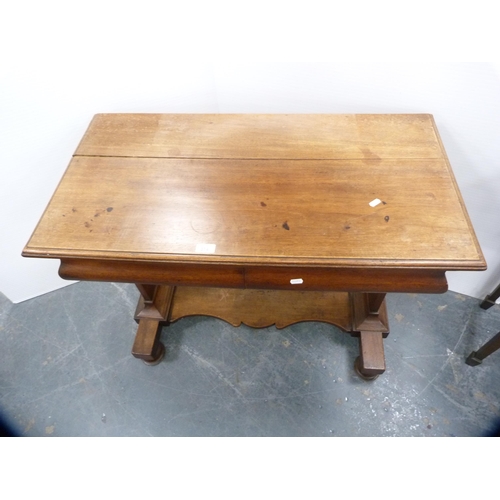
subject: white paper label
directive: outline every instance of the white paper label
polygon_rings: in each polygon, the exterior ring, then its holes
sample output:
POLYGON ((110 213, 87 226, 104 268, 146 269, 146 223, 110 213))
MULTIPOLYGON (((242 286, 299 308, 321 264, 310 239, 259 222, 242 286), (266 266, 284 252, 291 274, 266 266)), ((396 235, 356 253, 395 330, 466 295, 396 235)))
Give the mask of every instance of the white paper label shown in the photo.
POLYGON ((207 254, 211 254, 215 252, 216 246, 215 244, 209 244, 203 243, 201 244, 197 244, 196 247, 195 252, 198 253, 207 254))
POLYGON ((303 279, 299 278, 297 279, 291 279, 290 282, 292 285, 298 284, 302 284, 303 283, 303 279))
POLYGON ((380 204, 381 202, 381 200, 377 198, 375 199, 368 204, 372 207, 374 207, 380 204))

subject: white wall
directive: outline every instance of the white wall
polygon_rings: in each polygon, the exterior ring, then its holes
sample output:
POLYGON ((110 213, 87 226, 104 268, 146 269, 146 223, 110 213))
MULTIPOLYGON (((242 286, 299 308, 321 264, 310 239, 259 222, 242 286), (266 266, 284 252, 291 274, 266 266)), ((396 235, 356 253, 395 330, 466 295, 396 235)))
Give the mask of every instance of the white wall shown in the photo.
MULTIPOLYGON (((0 44, 3 49, 0 70, 0 256, 0 291, 16 303, 68 284, 57 277, 57 262, 22 258, 20 254, 52 194, 92 116, 99 112, 204 112, 433 113, 489 266, 485 273, 447 273, 451 290, 481 298, 500 281, 500 140, 500 76, 497 65, 490 63, 235 63, 208 63, 182 57, 184 44, 189 44, 190 54, 206 55, 209 45, 204 42, 213 26, 195 18, 195 27, 206 26, 203 35, 177 31, 173 37, 169 29, 181 20, 176 12, 159 14, 148 11, 149 2, 140 2, 142 9, 113 9, 104 1, 97 6, 79 1, 79 9, 64 7, 73 3, 33 3, 27 10, 23 2, 12 2, 7 16, 0 20, 0 44)), ((232 41, 219 38, 219 47, 232 41)))

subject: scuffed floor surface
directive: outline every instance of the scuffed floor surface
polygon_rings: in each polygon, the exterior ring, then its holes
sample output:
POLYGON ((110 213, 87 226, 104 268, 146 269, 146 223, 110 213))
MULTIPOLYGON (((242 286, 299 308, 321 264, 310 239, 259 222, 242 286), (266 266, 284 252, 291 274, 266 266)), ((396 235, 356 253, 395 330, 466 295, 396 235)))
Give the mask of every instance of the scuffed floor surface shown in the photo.
POLYGON ((220 320, 204 317, 186 318, 162 330, 162 339, 168 351, 165 359, 153 368, 130 356, 136 325, 132 317, 139 292, 131 284, 79 283, 16 306, 0 294, 0 411, 18 436, 455 436, 490 436, 500 419, 500 350, 476 367, 467 366, 464 359, 500 329, 500 305, 486 311, 479 308, 479 300, 451 292, 441 295, 389 294, 388 301, 391 332, 385 343, 387 371, 376 380, 369 383, 357 378, 352 365, 358 353, 358 341, 329 324, 301 323, 279 331, 273 327, 255 331, 244 326, 234 328, 220 320))

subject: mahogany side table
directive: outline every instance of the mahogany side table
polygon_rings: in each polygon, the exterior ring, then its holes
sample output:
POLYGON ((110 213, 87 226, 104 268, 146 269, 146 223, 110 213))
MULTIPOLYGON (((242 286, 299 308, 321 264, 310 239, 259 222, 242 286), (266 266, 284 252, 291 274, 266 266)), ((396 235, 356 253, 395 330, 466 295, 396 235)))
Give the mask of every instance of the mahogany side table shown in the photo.
POLYGON ((383 338, 390 332, 384 295, 389 292, 442 293, 447 290, 446 271, 487 269, 432 115, 426 114, 359 115, 173 114, 99 114, 94 117, 22 255, 26 257, 61 259, 59 276, 68 279, 135 283, 142 295, 134 315, 139 324, 131 354, 153 365, 161 360, 165 349, 159 339, 161 326, 189 315, 211 315, 237 326, 243 323, 255 328, 276 325, 279 329, 300 321, 324 321, 360 338, 360 355, 355 362, 356 371, 367 380, 385 372, 383 338))

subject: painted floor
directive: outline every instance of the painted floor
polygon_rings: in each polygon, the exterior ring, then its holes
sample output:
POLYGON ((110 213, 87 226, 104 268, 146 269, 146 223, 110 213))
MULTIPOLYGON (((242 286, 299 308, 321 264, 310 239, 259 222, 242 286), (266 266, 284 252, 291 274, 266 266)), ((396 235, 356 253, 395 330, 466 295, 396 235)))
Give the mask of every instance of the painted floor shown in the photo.
POLYGON ((132 317, 139 294, 133 285, 82 282, 16 305, 0 294, 0 411, 14 434, 21 436, 350 436, 492 436, 500 419, 500 350, 475 367, 466 366, 464 358, 500 330, 500 305, 485 311, 479 307, 479 300, 452 292, 440 295, 388 294, 388 304, 391 332, 385 342, 387 371, 375 381, 365 382, 356 375, 352 365, 358 353, 358 340, 327 323, 302 323, 280 330, 272 328, 256 330, 243 326, 235 329, 223 321, 206 317, 185 318, 163 329, 162 339, 168 351, 164 360, 153 368, 130 356, 136 325, 132 317))

